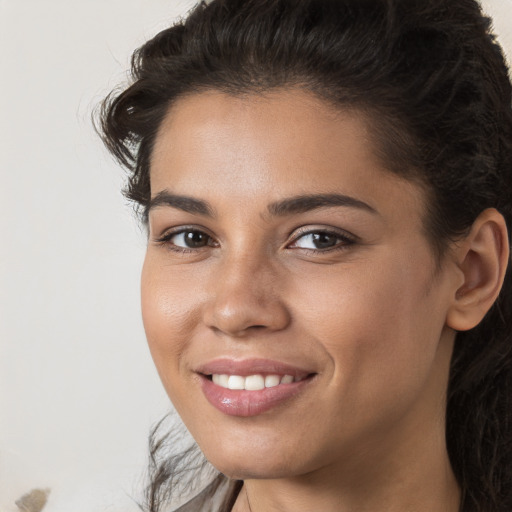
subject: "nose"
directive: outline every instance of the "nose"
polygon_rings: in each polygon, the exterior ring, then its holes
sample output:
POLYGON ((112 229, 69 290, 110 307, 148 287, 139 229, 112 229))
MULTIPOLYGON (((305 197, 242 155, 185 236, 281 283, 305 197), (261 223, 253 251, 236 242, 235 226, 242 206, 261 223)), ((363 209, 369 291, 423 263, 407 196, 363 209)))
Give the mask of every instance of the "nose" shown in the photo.
POLYGON ((253 256, 231 258, 219 264, 211 278, 210 282, 209 299, 204 311, 204 320, 207 326, 216 332, 238 338, 242 338, 258 331, 274 332, 284 329, 289 325, 291 318, 289 311, 282 299, 279 274, 271 269, 269 264, 253 256))

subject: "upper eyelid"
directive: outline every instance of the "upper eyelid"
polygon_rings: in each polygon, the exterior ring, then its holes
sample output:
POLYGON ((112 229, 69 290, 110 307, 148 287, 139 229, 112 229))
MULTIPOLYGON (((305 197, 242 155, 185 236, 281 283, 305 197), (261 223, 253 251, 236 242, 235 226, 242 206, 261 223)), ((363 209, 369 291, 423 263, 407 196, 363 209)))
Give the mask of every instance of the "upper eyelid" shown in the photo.
POLYGON ((304 227, 295 229, 290 235, 290 237, 293 241, 301 237, 309 234, 320 233, 325 233, 330 234, 355 241, 356 241, 360 238, 355 235, 347 230, 340 228, 330 227, 324 226, 326 227, 310 227, 304 226, 304 227))
POLYGON ((166 246, 168 250, 170 250, 175 253, 181 254, 196 253, 203 250, 208 247, 215 247, 218 243, 211 235, 204 230, 190 227, 178 227, 165 230, 163 232, 159 237, 153 238, 152 242, 157 245, 162 246, 166 246), (211 240, 205 246, 197 247, 185 247, 177 244, 171 241, 173 237, 174 237, 187 232, 198 232, 205 235, 211 240), (213 244, 209 243, 213 240, 213 244))
POLYGON ((200 232, 210 237, 210 238, 215 239, 215 236, 206 228, 202 226, 192 225, 182 225, 174 227, 168 228, 161 231, 161 234, 157 235, 153 235, 153 239, 157 241, 171 236, 177 235, 181 233, 191 231, 200 232))

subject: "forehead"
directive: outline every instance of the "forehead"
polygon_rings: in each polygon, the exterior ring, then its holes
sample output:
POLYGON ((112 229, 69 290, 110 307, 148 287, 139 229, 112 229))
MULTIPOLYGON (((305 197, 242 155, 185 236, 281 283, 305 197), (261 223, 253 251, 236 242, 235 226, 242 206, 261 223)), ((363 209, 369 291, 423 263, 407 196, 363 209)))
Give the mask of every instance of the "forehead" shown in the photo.
POLYGON ((329 158, 337 158, 335 165, 342 166, 337 148, 344 152, 344 159, 349 159, 351 155, 345 150, 349 147, 361 149, 359 156, 364 152, 370 157, 371 145, 367 125, 362 116, 355 112, 340 111, 303 90, 282 90, 262 95, 232 95, 214 91, 190 95, 180 98, 173 104, 159 130, 152 157, 152 172, 158 171, 162 159, 183 162, 191 157, 197 160, 206 155, 213 164, 220 158, 224 166, 235 157, 238 167, 255 156, 265 157, 261 162, 262 167, 271 159, 276 161, 287 160, 295 165, 300 161, 316 160, 319 166, 325 166, 329 158), (318 161, 322 152, 324 162, 318 161))
POLYGON ((262 95, 231 95, 220 92, 205 92, 182 97, 171 107, 157 135, 151 162, 151 191, 153 196, 165 189, 189 195, 207 196, 214 201, 229 200, 243 207, 260 199, 266 204, 291 195, 318 193, 341 193, 360 198, 369 204, 383 202, 391 208, 395 205, 406 205, 419 214, 423 211, 424 193, 418 186, 386 170, 374 150, 368 118, 356 110, 348 111, 337 109, 307 92, 299 90, 282 90, 262 95))

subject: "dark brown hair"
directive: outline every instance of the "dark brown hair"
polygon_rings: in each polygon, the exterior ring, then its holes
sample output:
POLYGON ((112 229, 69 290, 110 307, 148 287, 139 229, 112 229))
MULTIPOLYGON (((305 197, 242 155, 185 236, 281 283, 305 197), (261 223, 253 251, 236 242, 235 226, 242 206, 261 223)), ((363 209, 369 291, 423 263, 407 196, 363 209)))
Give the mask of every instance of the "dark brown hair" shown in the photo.
MULTIPOLYGON (((99 126, 107 147, 129 171, 126 195, 140 206, 143 219, 150 195, 150 163, 153 144, 159 127, 173 102, 183 95, 208 90, 220 90, 231 94, 260 93, 276 88, 301 87, 331 103, 334 108, 356 108, 370 119, 386 165, 390 171, 421 182, 430 197, 425 229, 439 258, 449 241, 466 233, 478 215, 488 207, 497 208, 505 217, 510 234, 512 226, 512 125, 511 86, 502 52, 490 30, 490 20, 483 15, 476 0, 215 0, 197 5, 184 20, 157 35, 134 53, 132 64, 133 83, 124 91, 110 95, 103 104, 99 126)), ((446 438, 452 466, 462 490, 463 512, 503 512, 512 510, 512 283, 509 269, 500 297, 480 325, 469 331, 457 333, 449 383, 446 438)), ((155 471, 167 464, 168 471, 151 486, 151 511, 158 510, 158 496, 167 496, 169 478, 177 469, 177 458, 158 463, 154 458, 155 471)))

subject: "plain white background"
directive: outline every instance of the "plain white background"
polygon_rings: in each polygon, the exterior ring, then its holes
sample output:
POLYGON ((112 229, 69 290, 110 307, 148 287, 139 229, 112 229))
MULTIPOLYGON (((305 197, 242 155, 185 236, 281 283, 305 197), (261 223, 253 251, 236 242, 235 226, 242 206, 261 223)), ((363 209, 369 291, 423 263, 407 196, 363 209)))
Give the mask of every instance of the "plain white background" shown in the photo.
POLYGON ((0 512, 17 511, 12 501, 34 487, 53 488, 48 509, 93 511, 93 505, 82 495, 91 488, 98 498, 104 488, 120 488, 131 494, 145 468, 147 439, 150 426, 170 409, 148 353, 140 317, 139 298, 139 274, 146 241, 120 191, 124 175, 103 148, 90 123, 91 110, 112 87, 125 80, 131 51, 194 5, 192 0, 4 0, 0 2, 0 224, 0 512))
MULTIPOLYGON (((152 364, 145 342, 139 307, 139 276, 146 240, 120 192, 124 176, 102 147, 90 124, 91 110, 112 87, 125 80, 131 51, 194 5, 194 0, 0 0, 0 241, 0 512, 15 512, 14 500, 34 487, 53 488, 47 511, 128 511, 144 473, 148 428, 170 408, 152 364)), ((512 48, 512 0, 485 0, 485 9, 495 16, 495 27, 510 56, 512 48)))

